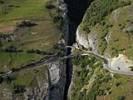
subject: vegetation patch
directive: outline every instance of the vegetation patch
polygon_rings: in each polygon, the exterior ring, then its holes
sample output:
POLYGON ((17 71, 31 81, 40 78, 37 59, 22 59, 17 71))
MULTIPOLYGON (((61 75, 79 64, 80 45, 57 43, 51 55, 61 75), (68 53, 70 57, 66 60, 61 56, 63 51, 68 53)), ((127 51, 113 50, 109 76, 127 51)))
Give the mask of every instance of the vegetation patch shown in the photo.
POLYGON ((74 74, 73 81, 72 92, 70 98, 70 100, 102 100, 99 98, 106 98, 106 100, 119 100, 117 99, 122 97, 127 98, 129 97, 127 96, 132 96, 132 88, 130 87, 133 82, 132 78, 127 76, 119 75, 115 74, 111 74, 111 73, 107 71, 102 68, 102 64, 99 60, 92 56, 89 57, 85 56, 87 57, 82 57, 76 58, 74 59, 74 63, 76 67, 74 69, 74 74))
POLYGON ((118 56, 118 54, 123 54, 127 56, 128 58, 132 60, 133 59, 132 56, 133 53, 130 51, 133 51, 132 44, 133 41, 132 36, 132 16, 131 10, 132 8, 132 0, 94 0, 88 9, 84 18, 83 22, 81 23, 81 27, 83 31, 88 34, 96 34, 97 38, 97 45, 98 53, 102 54, 102 55, 106 54, 112 57, 118 56))
POLYGON ((1 51, 0 54, 0 72, 7 71, 14 68, 18 68, 23 65, 33 62, 41 58, 41 56, 36 54, 21 53, 12 53, 8 52, 10 53, 4 52, 1 51))
POLYGON ((88 9, 86 13, 86 17, 83 22, 84 26, 83 25, 83 29, 86 29, 97 24, 98 23, 99 23, 108 15, 114 10, 120 7, 127 6, 125 5, 129 5, 131 4, 130 0, 125 0, 127 1, 123 0, 94 0, 88 9))

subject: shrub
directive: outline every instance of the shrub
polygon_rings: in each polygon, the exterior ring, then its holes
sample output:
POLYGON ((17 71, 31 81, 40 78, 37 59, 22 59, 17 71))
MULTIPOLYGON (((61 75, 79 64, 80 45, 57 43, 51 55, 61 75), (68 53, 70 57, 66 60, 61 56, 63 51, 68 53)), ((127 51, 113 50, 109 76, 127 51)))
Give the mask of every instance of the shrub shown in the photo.
POLYGON ((3 79, 0 75, 0 83, 4 82, 3 81, 3 79))
POLYGON ((125 96, 119 96, 118 95, 117 100, 125 100, 126 99, 125 96))
POLYGON ((23 85, 14 85, 13 89, 14 87, 14 92, 15 94, 24 93, 25 91, 25 86, 23 85))
POLYGON ((0 4, 4 4, 4 1, 2 0, 0 0, 0 4))
POLYGON ((55 5, 54 6, 51 2, 47 2, 45 6, 47 9, 52 9, 56 8, 55 5))
MULTIPOLYGON (((91 27, 89 26, 93 26, 97 23, 100 23, 104 18, 106 16, 113 11, 113 10, 118 8, 119 7, 125 6, 130 4, 130 2, 128 1, 111 0, 94 0, 94 3, 93 1, 89 8, 87 12, 86 18, 85 18, 84 22, 83 22, 85 26, 84 27, 86 28, 83 28, 87 30, 87 28, 91 27)), ((104 24, 103 22, 102 24, 104 24)))

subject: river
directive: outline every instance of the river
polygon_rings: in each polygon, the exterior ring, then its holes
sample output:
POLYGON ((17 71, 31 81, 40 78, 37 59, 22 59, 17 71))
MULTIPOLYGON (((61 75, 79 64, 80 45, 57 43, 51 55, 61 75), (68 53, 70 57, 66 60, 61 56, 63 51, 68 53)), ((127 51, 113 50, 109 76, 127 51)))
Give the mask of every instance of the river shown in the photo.
MULTIPOLYGON (((66 46, 72 46, 76 41, 76 31, 78 26, 82 20, 87 8, 88 8, 89 5, 91 0, 64 0, 65 4, 66 2, 67 8, 67 15, 66 13, 67 17, 66 17, 67 19, 65 20, 68 20, 66 24, 68 25, 66 25, 67 31, 65 33, 65 38, 66 46)), ((68 92, 70 84, 71 84, 72 74, 73 69, 72 58, 67 58, 66 61, 66 80, 64 92, 64 100, 67 100, 68 92)), ((70 55, 71 53, 71 48, 66 48, 66 56, 70 55)))

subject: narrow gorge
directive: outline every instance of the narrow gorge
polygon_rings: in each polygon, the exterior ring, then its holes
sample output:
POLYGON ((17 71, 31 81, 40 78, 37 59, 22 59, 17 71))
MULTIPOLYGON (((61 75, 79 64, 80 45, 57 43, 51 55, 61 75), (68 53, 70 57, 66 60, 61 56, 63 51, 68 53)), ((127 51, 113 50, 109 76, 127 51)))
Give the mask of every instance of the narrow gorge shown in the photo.
POLYGON ((0 0, 0 96, 0 100, 130 100, 133 96, 133 86, 132 88, 133 80, 133 33, 133 0, 22 0, 24 1, 16 0, 0 0))
MULTIPOLYGON (((76 44, 76 34, 77 28, 80 23, 81 22, 84 15, 86 11, 86 10, 91 2, 91 0, 83 0, 85 1, 77 0, 64 0, 64 4, 65 3, 67 8, 65 9, 67 9, 66 16, 68 17, 65 17, 67 21, 66 25, 67 31, 65 34, 66 47, 67 46, 72 46, 75 42, 76 44)), ((72 60, 73 59, 70 58, 66 59, 66 82, 65 86, 64 99, 62 100, 67 100, 68 92, 72 77, 73 67, 72 60)), ((66 56, 71 55, 71 48, 67 48, 66 51, 66 56)))

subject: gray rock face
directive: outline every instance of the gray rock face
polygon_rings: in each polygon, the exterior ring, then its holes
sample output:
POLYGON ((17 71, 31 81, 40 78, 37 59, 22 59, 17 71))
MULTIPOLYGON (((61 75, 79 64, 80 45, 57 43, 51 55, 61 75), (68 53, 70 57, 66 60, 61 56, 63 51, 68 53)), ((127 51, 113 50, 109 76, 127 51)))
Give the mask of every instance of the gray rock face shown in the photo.
POLYGON ((37 84, 39 85, 33 88, 27 88, 25 93, 24 94, 25 99, 23 100, 44 100, 44 98, 46 98, 48 91, 47 92, 48 88, 48 82, 44 80, 39 81, 38 79, 37 84))
POLYGON ((52 85, 56 84, 59 80, 60 79, 60 75, 58 74, 60 74, 59 63, 55 62, 57 63, 51 64, 53 63, 49 64, 49 68, 50 76, 51 80, 50 80, 52 85))
POLYGON ((16 36, 13 34, 0 34, 0 40, 1 42, 6 41, 11 41, 15 40, 16 36))
POLYGON ((1 100, 44 100, 48 94, 48 81, 47 76, 41 78, 43 79, 41 81, 40 77, 36 76, 34 80, 32 81, 31 86, 25 87, 24 88, 25 91, 20 93, 17 93, 23 89, 18 88, 20 89, 16 92, 14 92, 15 88, 13 91, 10 87, 9 89, 9 83, 4 83, 0 84, 0 89, 1 87, 3 91, 0 91, 1 98, 0 99, 1 100))
MULTIPOLYGON (((66 66, 64 62, 62 61, 58 61, 51 63, 48 65, 49 77, 49 84, 48 97, 47 95, 46 100, 63 100, 65 87, 66 81, 66 66)), ((60 9, 60 14, 62 17, 64 21, 64 23, 68 23, 67 22, 66 14, 67 12, 67 8, 65 2, 64 4, 64 0, 57 0, 57 4, 59 11, 60 9)), ((65 24, 61 27, 64 28, 61 30, 65 33, 67 31, 66 26, 66 24, 65 24)))
POLYGON ((64 93, 65 83, 66 81, 65 76, 66 78, 65 73, 65 64, 64 66, 63 62, 62 62, 56 61, 58 62, 54 62, 54 63, 49 65, 49 71, 50 77, 49 82, 50 80, 49 85, 49 91, 48 100, 63 100, 64 93))

